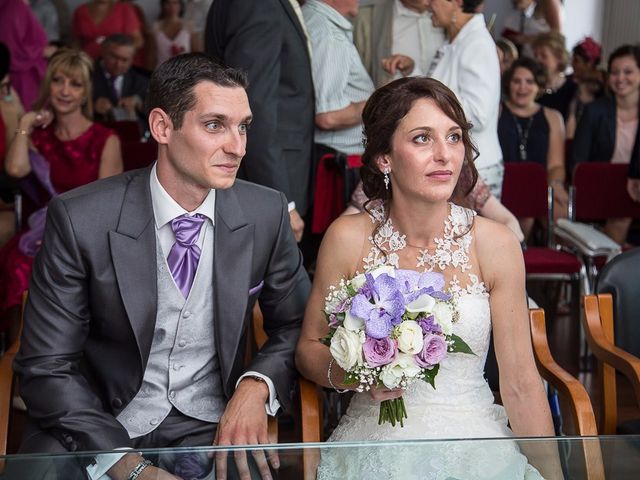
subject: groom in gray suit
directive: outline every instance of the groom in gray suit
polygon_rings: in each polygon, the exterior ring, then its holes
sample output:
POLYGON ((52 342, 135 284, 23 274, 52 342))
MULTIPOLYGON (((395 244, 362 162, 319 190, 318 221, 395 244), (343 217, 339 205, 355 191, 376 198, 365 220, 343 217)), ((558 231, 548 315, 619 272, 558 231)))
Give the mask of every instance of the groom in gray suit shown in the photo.
MULTIPOLYGON (((181 446, 267 443, 267 415, 288 406, 295 376, 293 356, 310 285, 290 225, 284 194, 234 178, 244 154, 251 115, 246 93, 246 77, 236 70, 221 66, 202 54, 186 54, 163 63, 152 76, 147 97, 150 132, 158 143, 158 159, 154 167, 130 172, 79 188, 50 201, 44 241, 33 268, 21 347, 15 363, 22 394, 32 420, 21 446, 22 453, 151 448, 181 446), (243 359, 252 308, 259 298, 268 340, 247 367, 243 359)), ((98 457, 85 468, 93 480, 107 472, 112 479, 175 478, 151 465, 138 452, 98 457)), ((270 478, 269 466, 263 453, 253 456, 262 478, 270 478)), ((217 478, 226 478, 225 463, 221 457, 216 461, 217 478)), ((240 474, 247 473, 247 463, 235 459, 240 474)))

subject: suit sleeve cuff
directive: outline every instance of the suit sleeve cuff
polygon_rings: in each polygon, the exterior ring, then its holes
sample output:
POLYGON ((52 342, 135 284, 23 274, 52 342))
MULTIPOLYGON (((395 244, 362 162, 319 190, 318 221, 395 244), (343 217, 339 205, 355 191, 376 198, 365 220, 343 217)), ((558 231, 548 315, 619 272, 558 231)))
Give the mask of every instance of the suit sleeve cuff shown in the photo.
POLYGON ((265 409, 267 414, 271 416, 275 416, 280 408, 281 407, 276 395, 275 387, 273 383, 270 378, 260 373, 253 371, 248 371, 239 378, 236 384, 236 388, 240 382, 243 378, 248 377, 257 377, 261 378, 265 382, 268 387, 269 393, 269 398, 265 405, 265 409))
POLYGON ((296 207, 295 201, 292 201, 288 203, 288 211, 289 213, 297 208, 296 207))
POLYGON ((122 452, 106 454, 100 454, 95 457, 95 463, 86 468, 90 480, 110 480, 110 478, 106 472, 128 452, 123 450, 131 450, 131 448, 123 447, 115 450, 122 450, 122 452))

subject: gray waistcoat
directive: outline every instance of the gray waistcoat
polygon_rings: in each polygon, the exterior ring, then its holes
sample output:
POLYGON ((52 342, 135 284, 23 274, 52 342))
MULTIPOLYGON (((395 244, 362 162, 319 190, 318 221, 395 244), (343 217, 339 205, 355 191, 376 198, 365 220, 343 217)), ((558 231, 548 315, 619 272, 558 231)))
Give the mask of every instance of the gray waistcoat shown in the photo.
POLYGON ((193 285, 186 301, 174 282, 158 242, 157 247, 157 284, 158 294, 155 332, 141 388, 134 398, 118 416, 117 420, 125 427, 132 439, 152 432, 166 418, 173 406, 187 416, 210 422, 218 422, 227 402, 222 393, 220 370, 214 339, 212 286, 213 282, 213 228, 206 221, 202 252, 193 285))

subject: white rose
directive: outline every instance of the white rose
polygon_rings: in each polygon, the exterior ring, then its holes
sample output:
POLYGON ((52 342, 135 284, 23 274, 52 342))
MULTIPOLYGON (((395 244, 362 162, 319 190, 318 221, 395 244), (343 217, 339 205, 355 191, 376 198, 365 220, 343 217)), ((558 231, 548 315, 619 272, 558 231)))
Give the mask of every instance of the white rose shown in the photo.
POLYGON ((363 286, 366 281, 366 277, 364 274, 360 274, 356 276, 351 280, 351 285, 356 291, 363 286))
POLYGON ((411 313, 418 313, 422 312, 430 314, 436 303, 436 300, 431 296, 427 294, 423 294, 413 301, 406 305, 406 310, 411 313))
POLYGON ((416 321, 406 320, 401 323, 398 327, 398 338, 397 336, 398 347, 401 352, 408 354, 417 354, 423 349, 423 333, 421 327, 416 321))
POLYGON ((395 360, 387 366, 383 367, 380 375, 380 379, 386 387, 392 389, 398 387, 403 378, 411 379, 417 376, 421 372, 421 368, 416 363, 413 356, 401 353, 398 353, 395 360))
POLYGON ((383 274, 387 274, 391 277, 395 278, 395 271, 394 267, 386 265, 377 268, 369 272, 372 276, 374 279, 383 274))
POLYGON ((361 346, 360 337, 358 334, 348 330, 341 326, 337 328, 331 340, 330 349, 331 354, 341 368, 342 367, 345 371, 348 371, 354 367, 360 360, 362 351, 361 346))
POLYGON ((364 327, 364 321, 358 317, 351 315, 349 309, 345 313, 345 317, 343 323, 343 327, 348 330, 353 332, 357 332, 364 327))
POLYGON ((447 335, 451 335, 452 331, 453 311, 449 304, 442 302, 437 302, 433 309, 433 314, 437 323, 441 327, 444 334, 447 335))

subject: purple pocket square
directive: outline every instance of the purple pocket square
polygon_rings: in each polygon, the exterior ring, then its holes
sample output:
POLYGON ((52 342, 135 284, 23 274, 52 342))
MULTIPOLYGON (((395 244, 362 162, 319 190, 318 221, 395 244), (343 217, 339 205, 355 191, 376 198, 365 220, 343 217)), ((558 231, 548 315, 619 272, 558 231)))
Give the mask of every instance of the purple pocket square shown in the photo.
POLYGON ((264 284, 264 281, 260 281, 260 283, 253 287, 249 289, 249 296, 253 295, 261 290, 264 284))

